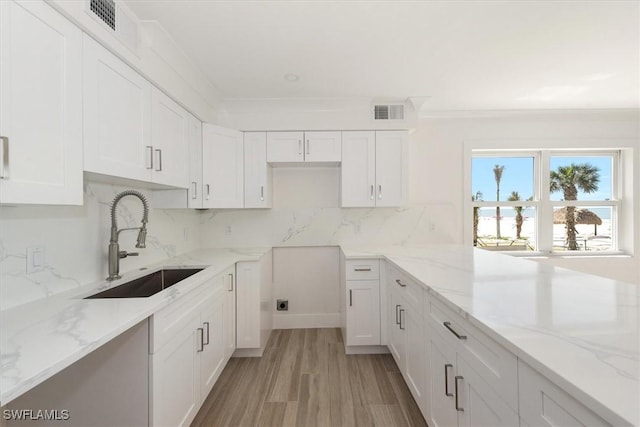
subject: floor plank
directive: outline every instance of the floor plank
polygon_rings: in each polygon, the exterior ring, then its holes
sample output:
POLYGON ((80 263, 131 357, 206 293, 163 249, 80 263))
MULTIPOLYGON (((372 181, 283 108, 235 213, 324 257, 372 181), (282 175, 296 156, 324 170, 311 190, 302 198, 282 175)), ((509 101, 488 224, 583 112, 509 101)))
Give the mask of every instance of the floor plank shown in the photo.
POLYGON ((319 329, 276 330, 272 333, 262 358, 232 358, 225 369, 191 425, 195 427, 252 427, 256 426, 271 427, 317 426, 322 427, 381 426, 390 427, 413 426, 422 427, 427 425, 409 391, 391 355, 345 355, 341 331, 336 328, 319 329))

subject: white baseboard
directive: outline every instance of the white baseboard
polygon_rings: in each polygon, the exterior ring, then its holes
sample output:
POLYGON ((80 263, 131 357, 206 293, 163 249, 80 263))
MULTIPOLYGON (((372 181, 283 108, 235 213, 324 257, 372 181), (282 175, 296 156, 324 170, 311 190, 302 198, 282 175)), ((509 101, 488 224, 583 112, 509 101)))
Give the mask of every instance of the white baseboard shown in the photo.
POLYGON ((386 354, 390 353, 390 352, 387 346, 379 345, 381 346, 375 345, 371 345, 367 346, 345 346, 345 354, 349 355, 356 354, 386 354))
POLYGON ((297 329, 320 328, 333 328, 340 327, 340 313, 329 313, 307 314, 288 314, 274 313, 273 318, 273 329, 297 329))

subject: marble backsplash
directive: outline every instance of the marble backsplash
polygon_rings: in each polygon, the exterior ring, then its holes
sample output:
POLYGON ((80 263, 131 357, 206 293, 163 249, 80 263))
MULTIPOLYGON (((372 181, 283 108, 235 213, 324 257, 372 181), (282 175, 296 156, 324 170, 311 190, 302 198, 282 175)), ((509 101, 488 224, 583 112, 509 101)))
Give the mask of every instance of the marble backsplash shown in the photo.
POLYGON ((355 208, 345 209, 334 207, 276 208, 265 210, 236 210, 202 211, 200 218, 202 247, 232 247, 255 246, 289 247, 298 246, 361 245, 413 245, 429 243, 459 243, 463 237, 459 226, 461 219, 453 205, 446 204, 413 205, 401 208, 355 208))
MULTIPOLYGON (((116 194, 130 187, 90 182, 84 182, 84 206, 0 206, 0 309, 5 309, 48 296, 88 283, 103 279, 107 276, 107 249, 109 241, 110 219, 110 205, 116 194), (46 251, 44 268, 37 272, 26 274, 26 255, 28 247, 44 247, 46 251)), ((147 245, 146 249, 135 249, 137 232, 133 231, 120 233, 120 246, 122 250, 139 252, 139 256, 122 259, 120 263, 121 273, 200 247, 199 228, 199 215, 197 211, 156 209, 151 206, 148 226, 147 245)), ((142 205, 136 197, 125 197, 118 206, 118 227, 139 227, 142 213, 142 205)), ((151 201, 151 191, 138 189, 151 201)))

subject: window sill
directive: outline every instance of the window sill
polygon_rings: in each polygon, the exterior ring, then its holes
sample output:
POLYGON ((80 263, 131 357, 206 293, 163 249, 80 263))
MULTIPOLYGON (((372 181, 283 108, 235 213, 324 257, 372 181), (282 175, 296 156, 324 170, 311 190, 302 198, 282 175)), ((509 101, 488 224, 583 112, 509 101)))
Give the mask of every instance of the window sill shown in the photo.
POLYGON ((508 252, 509 255, 525 258, 540 259, 557 259, 596 258, 631 258, 633 255, 620 251, 600 251, 596 252, 584 251, 572 251, 572 253, 559 253, 537 252, 515 251, 513 252, 508 252))

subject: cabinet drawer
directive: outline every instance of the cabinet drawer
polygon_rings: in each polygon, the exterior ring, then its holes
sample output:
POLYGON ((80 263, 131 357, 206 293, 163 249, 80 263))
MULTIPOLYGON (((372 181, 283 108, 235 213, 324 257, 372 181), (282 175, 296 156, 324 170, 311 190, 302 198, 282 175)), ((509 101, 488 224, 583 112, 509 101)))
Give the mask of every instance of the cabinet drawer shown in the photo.
POLYGON ((423 287, 398 269, 392 266, 389 266, 389 272, 388 276, 389 280, 388 285, 391 290, 399 293, 408 305, 412 306, 415 312, 422 315, 423 305, 422 303, 423 299, 423 287))
POLYGON ((347 260, 345 265, 346 273, 346 280, 350 281, 353 280, 379 280, 379 259, 374 259, 372 260, 347 260))
POLYGON ((431 329, 442 336, 445 340, 454 345, 457 352, 482 379, 513 409, 517 411, 518 399, 517 393, 518 385, 517 357, 478 329, 470 324, 462 317, 431 296, 425 294, 425 318, 431 329))
POLYGON ((583 425, 592 427, 607 426, 611 425, 590 410, 525 363, 520 360, 518 365, 519 373, 520 415, 526 424, 534 426, 554 426, 583 425))

